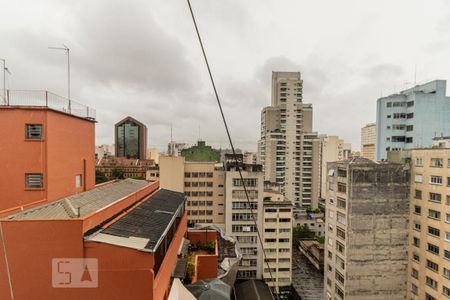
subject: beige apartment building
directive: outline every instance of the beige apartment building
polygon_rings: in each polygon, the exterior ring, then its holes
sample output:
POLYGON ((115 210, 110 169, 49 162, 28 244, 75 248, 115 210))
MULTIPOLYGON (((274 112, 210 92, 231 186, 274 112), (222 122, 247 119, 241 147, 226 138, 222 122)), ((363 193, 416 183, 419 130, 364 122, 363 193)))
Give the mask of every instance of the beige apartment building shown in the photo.
MULTIPOLYGON (((388 153, 389 160, 410 161, 411 170, 410 189, 409 255, 407 299, 425 299, 429 300, 450 299, 450 148, 437 148, 416 149, 401 151, 396 151, 388 153)), ((438 143, 444 141, 439 139, 438 143)))
POLYGON ((327 178, 328 180, 327 171, 327 163, 331 162, 340 161, 344 159, 344 140, 336 136, 319 135, 320 143, 320 171, 319 180, 320 184, 319 197, 323 199, 327 199, 327 178))
POLYGON ((352 159, 328 164, 328 195, 326 205, 327 214, 326 221, 324 276, 325 299, 354 300, 368 299, 375 300, 396 300, 405 299, 406 289, 406 271, 408 263, 407 247, 408 243, 408 225, 409 207, 408 203, 409 185, 409 175, 403 164, 385 163, 377 163, 364 158, 352 158, 352 159))
POLYGON ((317 138, 317 134, 312 132, 312 104, 303 104, 302 99, 303 82, 299 72, 272 72, 272 95, 271 106, 264 108, 261 114, 261 138, 258 144, 258 158, 264 169, 266 181, 282 184, 282 192, 288 200, 294 204, 296 210, 303 210, 310 206, 317 207, 318 190, 319 184, 314 182, 318 176, 314 176, 313 171, 314 158, 313 153, 313 141, 317 138))
POLYGON ((225 220, 224 211, 224 171, 222 166, 212 162, 186 162, 182 156, 160 156, 160 163, 159 178, 161 188, 184 192, 186 196, 186 206, 188 222, 189 225, 210 223, 219 224, 223 224, 225 220))
POLYGON ((375 160, 375 155, 376 133, 376 124, 374 123, 370 123, 366 125, 361 129, 361 155, 364 159, 365 158, 372 160, 375 160))
POLYGON ((263 266, 263 278, 270 287, 274 287, 280 294, 284 291, 288 291, 292 281, 292 211, 293 207, 291 202, 284 200, 284 196, 280 192, 271 190, 264 190, 264 199, 263 203, 264 207, 263 238, 264 242, 265 256, 263 266))

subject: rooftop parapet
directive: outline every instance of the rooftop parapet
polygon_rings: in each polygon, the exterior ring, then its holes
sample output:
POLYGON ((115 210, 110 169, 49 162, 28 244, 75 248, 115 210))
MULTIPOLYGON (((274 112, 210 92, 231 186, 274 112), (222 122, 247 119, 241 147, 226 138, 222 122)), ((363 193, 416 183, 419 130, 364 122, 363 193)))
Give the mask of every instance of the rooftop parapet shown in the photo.
POLYGON ((47 108, 79 117, 91 120, 95 120, 96 116, 96 111, 94 109, 70 99, 63 97, 47 91, 39 90, 6 90, 6 99, 0 99, 0 106, 15 107, 38 107, 47 108))

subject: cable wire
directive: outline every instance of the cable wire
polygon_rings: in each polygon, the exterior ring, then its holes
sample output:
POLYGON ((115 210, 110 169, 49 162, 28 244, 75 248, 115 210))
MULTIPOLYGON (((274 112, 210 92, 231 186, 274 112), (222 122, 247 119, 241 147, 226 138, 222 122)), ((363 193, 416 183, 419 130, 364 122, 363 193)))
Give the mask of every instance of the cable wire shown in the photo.
MULTIPOLYGON (((271 281, 275 286, 274 278, 268 261, 267 260, 262 238, 257 223, 256 219, 249 197, 247 188, 242 173, 242 166, 243 162, 239 160, 235 150, 223 110, 212 73, 206 54, 196 21, 190 1, 191 0, 187 0, 190 12, 201 48, 205 62, 217 102, 227 135, 233 155, 233 159, 235 160, 241 183, 245 193, 247 202, 250 209, 250 211, 257 233, 259 241, 260 241, 263 254, 263 258, 267 265, 271 279, 271 281)), ((273 293, 272 289, 269 288, 272 296, 279 300, 278 295, 273 293)))

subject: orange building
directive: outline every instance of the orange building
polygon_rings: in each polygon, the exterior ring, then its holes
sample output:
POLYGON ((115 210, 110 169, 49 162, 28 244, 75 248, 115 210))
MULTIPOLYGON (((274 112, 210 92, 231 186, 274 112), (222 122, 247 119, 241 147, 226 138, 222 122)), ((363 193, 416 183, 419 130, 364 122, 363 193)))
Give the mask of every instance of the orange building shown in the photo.
POLYGON ((0 299, 26 300, 31 299, 166 299, 170 288, 172 272, 177 262, 177 256, 185 235, 187 223, 184 208, 184 194, 158 188, 160 183, 129 179, 112 181, 95 186, 94 125, 93 110, 47 92, 33 92, 31 97, 12 97, 8 90, 8 106, 0 106, 0 138, 3 142, 0 146, 1 165, 5 167, 0 176, 0 299))
MULTIPOLYGON (((2 142, 0 146, 0 164, 2 168, 0 175, 0 216, 35 205, 92 189, 95 184, 95 120, 87 115, 70 113, 56 104, 60 99, 55 95, 45 92, 33 92, 26 95, 28 100, 31 94, 39 105, 17 105, 18 100, 24 99, 24 94, 11 92, 11 106, 0 106, 0 138, 2 142), (55 108, 51 108, 53 103, 55 108)), ((86 106, 85 111, 90 111, 86 106)))

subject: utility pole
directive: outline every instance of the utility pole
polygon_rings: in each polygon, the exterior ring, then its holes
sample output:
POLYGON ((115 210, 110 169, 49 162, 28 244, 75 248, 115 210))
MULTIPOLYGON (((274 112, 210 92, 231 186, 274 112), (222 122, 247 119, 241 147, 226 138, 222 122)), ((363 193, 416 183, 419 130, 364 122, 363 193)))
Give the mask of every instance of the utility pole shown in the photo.
POLYGON ((71 112, 71 108, 70 93, 70 50, 67 46, 63 44, 63 47, 48 47, 49 49, 58 50, 64 50, 67 55, 67 60, 68 82, 67 80, 68 88, 68 98, 69 102, 68 105, 69 113, 71 112))

